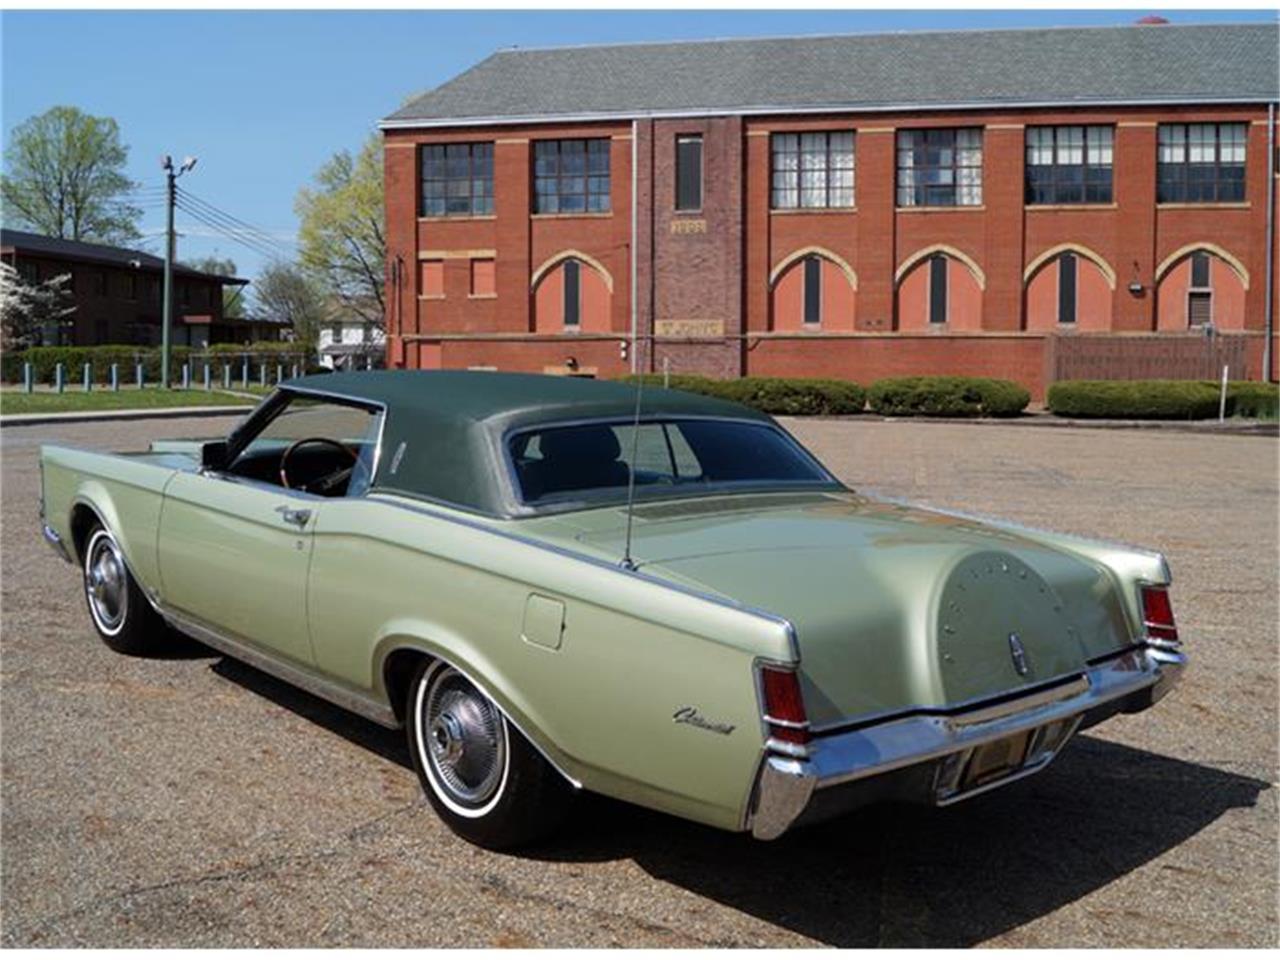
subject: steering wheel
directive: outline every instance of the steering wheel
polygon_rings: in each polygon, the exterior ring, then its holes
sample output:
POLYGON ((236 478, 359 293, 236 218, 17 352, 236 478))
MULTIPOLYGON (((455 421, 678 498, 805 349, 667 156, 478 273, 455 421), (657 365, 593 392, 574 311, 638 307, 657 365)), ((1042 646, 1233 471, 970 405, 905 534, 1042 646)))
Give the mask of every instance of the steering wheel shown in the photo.
POLYGON ((307 491, 326 493, 350 477, 358 458, 357 454, 341 442, 325 437, 310 437, 297 440, 291 443, 281 456, 279 474, 282 485, 287 489, 296 487, 290 483, 287 472, 289 459, 296 450, 305 445, 317 444, 326 445, 337 449, 350 458, 351 465, 311 481, 311 485, 304 484, 295 488, 307 491), (311 486, 317 487, 312 491, 311 486))

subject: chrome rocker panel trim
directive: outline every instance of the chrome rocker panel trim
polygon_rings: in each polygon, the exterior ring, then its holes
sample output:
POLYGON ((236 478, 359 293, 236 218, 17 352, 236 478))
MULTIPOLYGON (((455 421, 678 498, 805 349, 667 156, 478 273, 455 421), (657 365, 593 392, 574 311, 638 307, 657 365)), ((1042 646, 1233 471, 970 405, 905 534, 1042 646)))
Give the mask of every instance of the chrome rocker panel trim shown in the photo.
MULTIPOLYGON (((389 729, 400 729, 403 725, 392 708, 359 692, 319 676, 303 667, 230 637, 202 622, 154 601, 153 606, 170 627, 189 636, 221 653, 389 729)), ((532 738, 510 717, 505 718, 575 790, 582 788, 581 781, 571 776, 532 738)), ((436 657, 465 677, 490 700, 494 699, 484 684, 478 682, 467 673, 442 658, 436 657)))
POLYGON ((45 540, 51 547, 61 558, 69 563, 75 563, 66 545, 58 533, 46 523, 42 523, 42 533, 45 540))
POLYGON ((161 604, 153 604, 167 623, 172 627, 221 653, 271 675, 285 682, 390 729, 398 729, 400 724, 391 708, 357 692, 319 677, 299 666, 294 665, 240 641, 229 637, 202 622, 161 604))
MULTIPOLYGON (((1088 668, 1082 677, 1055 689, 1057 700, 1041 694, 995 707, 946 716, 914 716, 813 740, 808 759, 767 754, 759 773, 748 825, 754 837, 765 840, 781 837, 803 814, 817 791, 885 774, 1060 721, 1074 721, 1072 732, 1091 710, 1149 690, 1149 700, 1137 709, 1145 709, 1168 693, 1177 682, 1188 661, 1184 654, 1168 645, 1134 648, 1112 659, 1088 668)), ((1005 784, 1045 768, 1069 736, 1052 753, 989 784, 935 802, 948 804, 1005 784)))

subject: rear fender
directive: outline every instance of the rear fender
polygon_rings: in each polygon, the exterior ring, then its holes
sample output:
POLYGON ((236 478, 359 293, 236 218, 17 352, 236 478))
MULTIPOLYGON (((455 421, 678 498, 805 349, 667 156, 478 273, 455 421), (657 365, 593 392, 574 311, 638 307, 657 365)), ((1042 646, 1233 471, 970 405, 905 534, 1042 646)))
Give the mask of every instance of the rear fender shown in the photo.
POLYGON ((484 656, 483 652, 461 635, 440 624, 412 618, 404 618, 388 622, 375 643, 373 657, 373 679, 376 698, 389 703, 399 716, 403 705, 396 703, 387 687, 385 667, 392 654, 401 651, 414 651, 445 662, 456 669, 501 709, 509 720, 567 781, 577 789, 582 786, 577 765, 551 742, 532 719, 530 707, 516 685, 507 682, 495 665, 484 656))

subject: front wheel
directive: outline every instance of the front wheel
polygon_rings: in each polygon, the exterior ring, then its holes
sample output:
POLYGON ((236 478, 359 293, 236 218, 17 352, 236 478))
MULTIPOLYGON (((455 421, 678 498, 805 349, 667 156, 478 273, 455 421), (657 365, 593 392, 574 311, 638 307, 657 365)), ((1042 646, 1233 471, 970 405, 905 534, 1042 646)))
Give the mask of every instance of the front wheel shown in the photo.
POLYGON ((549 834, 562 821, 571 798, 571 787, 507 720, 499 708, 460 672, 442 661, 427 661, 418 669, 408 691, 405 715, 409 749, 423 789, 437 813, 456 834, 471 842, 490 849, 504 849, 531 843, 549 834))
POLYGON ((102 525, 96 525, 89 533, 83 553, 83 577, 88 608, 95 628, 106 645, 116 652, 142 657, 157 652, 163 641, 165 626, 129 570, 122 553, 113 536, 102 525))

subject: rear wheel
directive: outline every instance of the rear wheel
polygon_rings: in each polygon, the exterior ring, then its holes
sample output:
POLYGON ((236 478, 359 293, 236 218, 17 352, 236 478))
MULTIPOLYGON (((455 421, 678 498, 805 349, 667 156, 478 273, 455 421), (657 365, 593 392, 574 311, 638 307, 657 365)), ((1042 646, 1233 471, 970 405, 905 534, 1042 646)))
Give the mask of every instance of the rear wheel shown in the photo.
POLYGON ((133 577, 113 536, 99 523, 88 532, 83 553, 83 573, 86 598, 92 622, 102 640, 114 651, 135 656, 147 655, 158 651, 166 634, 165 624, 151 606, 139 585, 133 577))
POLYGON ((571 787, 507 720, 499 708, 460 672, 442 661, 426 661, 418 668, 408 691, 405 715, 410 752, 422 786, 437 813, 456 834, 473 843, 492 849, 503 849, 529 844, 549 834, 562 821, 571 798, 571 787))

